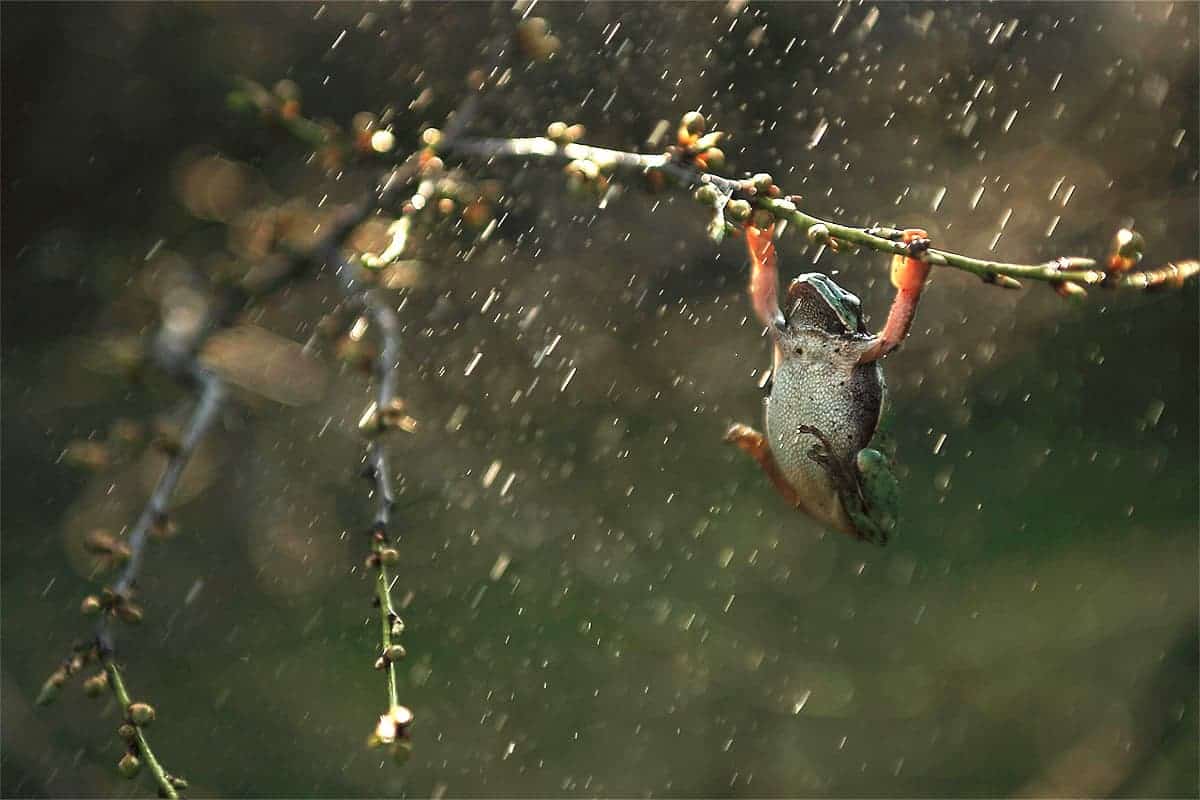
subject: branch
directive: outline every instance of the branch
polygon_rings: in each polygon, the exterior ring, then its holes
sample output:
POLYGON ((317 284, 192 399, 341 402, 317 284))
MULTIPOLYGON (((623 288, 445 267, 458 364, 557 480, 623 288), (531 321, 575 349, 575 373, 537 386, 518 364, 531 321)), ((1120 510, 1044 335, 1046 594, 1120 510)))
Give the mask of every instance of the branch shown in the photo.
MULTIPOLYGON (((166 510, 180 479, 196 448, 215 421, 226 395, 225 386, 218 376, 194 364, 190 370, 191 377, 200 387, 199 395, 178 443, 169 445, 171 452, 168 462, 153 490, 129 537, 129 556, 126 566, 110 590, 115 597, 114 603, 128 603, 144 559, 145 548, 152 533, 165 534, 171 524, 166 510)), ((104 615, 97 625, 96 636, 102 655, 111 654, 115 648, 111 626, 112 615, 104 615)), ((122 619, 135 620, 127 615, 122 619)))
POLYGON ((131 700, 119 669, 109 654, 102 654, 101 659, 109 685, 122 710, 124 722, 119 729, 119 734, 127 742, 129 750, 119 763, 119 769, 124 776, 131 779, 138 774, 143 758, 159 788, 159 797, 178 798, 177 789, 187 789, 187 781, 167 773, 151 748, 144 729, 155 717, 154 708, 144 703, 135 703, 131 700))
POLYGON ((645 174, 659 173, 681 188, 691 190, 711 185, 715 192, 698 198, 737 220, 739 206, 729 204, 742 200, 770 213, 773 217, 791 222, 807 234, 810 240, 836 248, 840 243, 905 257, 916 257, 929 264, 966 271, 1005 288, 1019 288, 1018 278, 1055 284, 1071 283, 1117 289, 1142 290, 1179 284, 1200 273, 1200 262, 1191 259, 1151 270, 1127 272, 1140 258, 1140 250, 1130 250, 1130 256, 1117 260, 1111 258, 1107 268, 1092 258, 1064 257, 1038 264, 1018 264, 979 259, 927 246, 916 251, 901 240, 902 230, 881 227, 859 228, 823 220, 796 207, 797 196, 786 197, 765 173, 743 181, 706 172, 698 156, 711 149, 695 147, 704 139, 674 147, 659 155, 642 154, 541 137, 508 139, 490 138, 447 140, 436 145, 439 153, 492 160, 511 158, 562 163, 591 162, 601 175, 616 170, 645 174))
POLYGON ((387 710, 381 717, 368 743, 374 746, 389 746, 396 761, 405 761, 411 752, 409 729, 413 720, 412 711, 399 703, 397 663, 407 655, 406 650, 397 640, 404 630, 404 623, 393 605, 391 591, 394 582, 389 569, 399 564, 399 551, 389 543, 388 533, 395 496, 383 434, 394 429, 414 431, 416 422, 404 413, 404 402, 397 394, 397 366, 401 349, 401 325, 399 316, 382 294, 363 285, 357 278, 365 277, 355 263, 345 260, 338 271, 348 300, 362 307, 379 341, 379 351, 374 361, 373 372, 377 385, 375 398, 359 421, 359 428, 368 439, 364 475, 371 483, 376 502, 374 518, 369 530, 370 552, 366 560, 367 569, 376 569, 374 605, 380 610, 380 650, 374 666, 386 674, 387 710))
MULTIPOLYGON (((198 390, 197 400, 178 442, 168 443, 169 460, 125 543, 101 536, 95 544, 126 565, 113 585, 85 598, 80 609, 87 615, 100 615, 92 641, 80 643, 44 683, 37 702, 44 705, 56 698, 68 679, 96 660, 105 670, 84 682, 85 692, 91 696, 102 694, 105 687, 111 687, 128 718, 118 731, 130 748, 117 767, 130 780, 140 772, 142 758, 146 760, 163 796, 176 797, 175 789, 186 787, 186 782, 165 772, 140 728, 153 718, 153 708, 143 703, 131 703, 121 675, 114 661, 115 639, 111 624, 114 618, 129 623, 140 623, 144 611, 131 599, 144 562, 146 545, 152 534, 166 534, 171 526, 167 511, 182 474, 200 442, 216 420, 227 393, 221 378, 200 365, 199 353, 212 333, 232 324, 248 301, 274 293, 311 270, 340 256, 340 248, 356 227, 382 205, 389 203, 417 172, 415 158, 386 171, 376 185, 358 202, 340 212, 313 245, 301 251, 274 255, 250 271, 239 284, 220 287, 215 295, 193 292, 204 313, 181 324, 160 326, 152 347, 155 363, 167 373, 198 390), (139 721, 149 709, 149 717, 139 721)), ((391 502, 390 486, 381 490, 381 518, 386 520, 386 508, 391 502)), ((381 449, 376 457, 380 475, 387 475, 381 449)), ((389 396, 395 392, 391 378, 384 383, 389 396)), ((164 305, 162 317, 167 320, 173 309, 164 305)), ((401 707, 393 703, 393 713, 401 707)))

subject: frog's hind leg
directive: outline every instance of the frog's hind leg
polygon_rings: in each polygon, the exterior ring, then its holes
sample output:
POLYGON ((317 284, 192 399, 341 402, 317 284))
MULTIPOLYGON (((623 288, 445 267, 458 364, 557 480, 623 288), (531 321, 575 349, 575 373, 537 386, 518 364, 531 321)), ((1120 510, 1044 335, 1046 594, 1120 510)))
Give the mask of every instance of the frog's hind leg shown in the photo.
POLYGON ((872 448, 864 448, 855 455, 855 467, 859 474, 858 490, 851 501, 844 504, 848 514, 852 517, 864 538, 876 544, 885 545, 898 523, 896 512, 899 504, 899 484, 891 468, 890 460, 884 453, 872 448))
POLYGON ((730 427, 724 437, 724 441, 734 444, 754 459, 777 490, 791 506, 799 508, 801 504, 797 493, 785 478, 776 460, 764 435, 748 425, 737 423, 730 427))
POLYGON ((893 475, 886 469, 888 462, 886 457, 879 451, 867 448, 859 451, 853 462, 848 462, 834 455, 832 444, 822 431, 810 425, 801 425, 796 428, 798 434, 809 434, 819 441, 810 448, 808 454, 811 459, 825 467, 837 485, 842 506, 852 524, 852 529, 845 531, 860 539, 882 546, 887 544, 889 531, 895 526, 895 518, 884 516, 880 525, 873 515, 874 510, 862 490, 864 477, 871 476, 873 490, 890 492, 893 504, 898 496, 898 486, 893 475))

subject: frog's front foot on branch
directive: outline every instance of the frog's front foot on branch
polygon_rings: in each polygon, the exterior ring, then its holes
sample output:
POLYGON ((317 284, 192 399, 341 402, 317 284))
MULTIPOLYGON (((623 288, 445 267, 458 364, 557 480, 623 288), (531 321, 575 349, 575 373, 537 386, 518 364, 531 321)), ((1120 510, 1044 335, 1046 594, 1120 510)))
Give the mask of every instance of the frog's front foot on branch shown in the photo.
POLYGON ((906 229, 900 233, 900 240, 906 245, 907 255, 893 255, 890 280, 897 291, 882 331, 871 339, 857 360, 860 365, 872 364, 890 352, 898 349, 908 334, 914 318, 918 302, 931 266, 924 260, 923 255, 930 247, 930 240, 926 231, 919 229, 906 229))

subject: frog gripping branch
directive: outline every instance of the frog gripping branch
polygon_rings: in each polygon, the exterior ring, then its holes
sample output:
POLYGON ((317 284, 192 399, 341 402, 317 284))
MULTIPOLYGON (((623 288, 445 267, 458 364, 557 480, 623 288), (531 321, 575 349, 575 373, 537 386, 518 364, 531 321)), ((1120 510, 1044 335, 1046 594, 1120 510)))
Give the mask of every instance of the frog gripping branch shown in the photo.
POLYGON ((777 302, 777 258, 773 241, 774 225, 762 230, 752 224, 744 228, 751 264, 749 291, 754 310, 773 340, 773 373, 770 395, 765 402, 766 435, 744 424, 733 424, 724 438, 754 458, 778 492, 791 505, 828 527, 870 542, 885 544, 897 521, 898 485, 887 458, 880 450, 870 447, 885 405, 885 388, 881 366, 868 353, 890 350, 907 331, 919 286, 897 299, 895 331, 887 336, 871 337, 864 326, 859 299, 819 272, 800 275, 788 287, 786 311, 777 302))
POLYGON ((929 263, 915 256, 929 248, 928 234, 922 229, 907 229, 901 233, 901 241, 909 248, 911 255, 893 255, 891 269, 891 282, 897 291, 883 329, 871 347, 863 354, 861 363, 871 363, 899 347, 908 334, 930 269, 929 263))

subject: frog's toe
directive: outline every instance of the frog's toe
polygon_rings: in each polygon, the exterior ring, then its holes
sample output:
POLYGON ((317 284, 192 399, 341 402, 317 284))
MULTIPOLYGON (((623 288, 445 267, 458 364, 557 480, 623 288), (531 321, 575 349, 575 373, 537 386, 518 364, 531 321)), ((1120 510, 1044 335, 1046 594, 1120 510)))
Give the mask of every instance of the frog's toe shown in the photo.
POLYGON ((723 438, 724 442, 736 444, 743 449, 758 449, 762 445, 763 435, 752 427, 742 423, 734 423, 727 430, 723 438))

